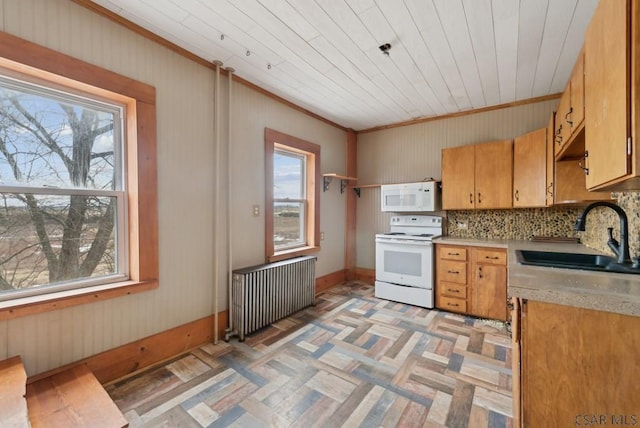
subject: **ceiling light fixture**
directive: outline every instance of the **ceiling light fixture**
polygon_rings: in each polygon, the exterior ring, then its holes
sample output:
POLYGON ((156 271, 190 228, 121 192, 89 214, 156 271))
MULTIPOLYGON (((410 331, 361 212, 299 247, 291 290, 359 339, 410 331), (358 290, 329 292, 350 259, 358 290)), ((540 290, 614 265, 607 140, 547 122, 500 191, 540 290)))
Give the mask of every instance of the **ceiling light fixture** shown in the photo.
POLYGON ((389 50, 391 49, 391 45, 390 43, 386 43, 380 46, 379 47, 379 48, 382 52, 385 55, 389 56, 389 50))
POLYGON ((251 53, 248 49, 246 52, 246 56, 250 56, 251 54, 251 53))

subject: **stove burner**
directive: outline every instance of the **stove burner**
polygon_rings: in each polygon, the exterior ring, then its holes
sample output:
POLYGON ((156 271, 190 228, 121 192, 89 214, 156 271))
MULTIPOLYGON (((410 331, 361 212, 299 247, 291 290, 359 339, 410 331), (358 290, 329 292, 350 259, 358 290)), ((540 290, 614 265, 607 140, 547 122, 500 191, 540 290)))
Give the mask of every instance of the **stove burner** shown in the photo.
POLYGON ((405 233, 403 232, 390 232, 388 233, 384 234, 386 235, 405 235, 405 233))
POLYGON ((431 237, 434 235, 432 234, 419 234, 421 235, 417 235, 415 236, 426 237, 431 237))

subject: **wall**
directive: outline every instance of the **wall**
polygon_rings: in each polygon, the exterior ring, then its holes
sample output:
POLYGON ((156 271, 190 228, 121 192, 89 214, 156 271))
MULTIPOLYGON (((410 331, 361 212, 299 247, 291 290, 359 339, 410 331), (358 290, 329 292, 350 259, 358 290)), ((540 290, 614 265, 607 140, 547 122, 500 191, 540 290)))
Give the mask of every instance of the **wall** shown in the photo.
MULTIPOLYGON (((432 177, 439 179, 441 175, 441 149, 443 148, 513 137, 546 126, 550 115, 557 105, 557 100, 543 102, 453 118, 437 120, 409 126, 358 134, 358 184, 377 184, 419 181, 432 177)), ((534 236, 554 236, 577 237, 587 246, 613 255, 607 244, 607 227, 614 227, 614 237, 619 238, 619 219, 613 211, 607 208, 596 208, 589 214, 585 232, 577 232, 573 229, 575 221, 584 208, 574 206, 559 206, 547 208, 499 210, 455 211, 435 213, 446 217, 447 234, 460 237, 496 239, 529 239, 534 236), (467 223, 467 229, 458 229, 458 222, 467 223)), ((390 214, 380 212, 380 190, 376 187, 361 189, 361 196, 358 200, 357 243, 357 264, 358 268, 375 269, 375 234, 388 229, 390 214)), ((629 243, 632 256, 640 256, 640 193, 636 192, 613 193, 619 205, 626 211, 629 222, 629 243)))
MULTIPOLYGON (((158 147, 158 193, 160 287, 153 291, 0 322, 0 360, 18 354, 22 356, 30 376, 207 316, 213 313, 213 284, 216 277, 220 283, 218 299, 221 311, 226 308, 227 230, 231 230, 234 268, 264 263, 264 127, 270 127, 322 145, 322 172, 345 172, 346 132, 305 115, 244 86, 234 84, 230 156, 232 212, 232 222, 227 220, 225 203, 227 180, 226 161, 222 161, 221 182, 215 183, 215 163, 213 112, 214 72, 68 0, 0 0, 0 30, 155 86, 157 91, 158 147), (214 232, 214 216, 221 213, 219 237, 214 232), (261 206, 261 216, 252 216, 252 205, 261 206), (222 201, 216 207, 216 195, 222 201)), ((326 233, 322 251, 318 255, 317 275, 322 276, 344 268, 345 198, 334 185, 328 192, 321 194, 321 229, 326 233)), ((222 77, 222 112, 227 108, 227 80, 222 77)), ((225 113, 220 131, 224 141, 228 138, 225 113)))
MULTIPOLYGON (((557 100, 546 101, 462 116, 431 121, 408 126, 358 134, 358 184, 378 184, 420 181, 430 177, 441 179, 441 148, 452 147, 514 137, 539 128, 545 127, 553 110, 557 104, 557 100)), ((380 188, 363 188, 357 206, 358 214, 356 234, 357 246, 357 267, 362 268, 375 269, 375 251, 374 234, 388 230, 390 214, 380 212, 380 188)), ((497 213, 493 218, 503 217, 507 221, 513 222, 511 214, 501 215, 497 213)), ((532 215, 536 218, 536 210, 532 215)))

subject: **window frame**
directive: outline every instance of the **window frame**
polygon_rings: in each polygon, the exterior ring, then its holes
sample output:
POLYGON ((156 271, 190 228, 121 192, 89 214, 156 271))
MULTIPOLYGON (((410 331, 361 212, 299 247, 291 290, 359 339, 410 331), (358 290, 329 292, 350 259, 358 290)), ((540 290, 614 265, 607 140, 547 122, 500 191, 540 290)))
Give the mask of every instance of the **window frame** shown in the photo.
POLYGON ((266 262, 272 262, 320 251, 319 239, 320 235, 320 186, 321 182, 320 163, 320 146, 284 133, 265 127, 265 246, 266 262), (306 156, 306 198, 305 245, 280 250, 276 250, 274 242, 274 169, 273 160, 276 149, 282 150, 306 156))
POLYGON ((0 31, 0 66, 26 78, 31 77, 51 84, 73 89, 125 105, 125 117, 126 161, 125 166, 126 196, 128 208, 127 218, 129 280, 9 300, 0 302, 0 321, 17 317, 140 292, 157 288, 159 272, 158 259, 157 168, 156 98, 154 87, 0 31))

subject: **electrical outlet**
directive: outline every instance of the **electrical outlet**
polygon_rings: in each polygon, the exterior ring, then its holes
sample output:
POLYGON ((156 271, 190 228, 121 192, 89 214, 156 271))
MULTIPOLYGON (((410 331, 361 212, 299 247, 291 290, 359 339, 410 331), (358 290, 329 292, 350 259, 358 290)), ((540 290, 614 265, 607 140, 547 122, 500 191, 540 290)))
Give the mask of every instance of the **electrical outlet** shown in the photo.
POLYGON ((320 240, 324 240, 324 232, 321 232, 320 235, 320 240))
POLYGON ((462 222, 461 221, 457 221, 457 228, 460 229, 467 229, 468 227, 468 223, 466 221, 462 222))
POLYGON ((253 216, 257 217, 258 216, 260 215, 260 205, 253 205, 253 216))

